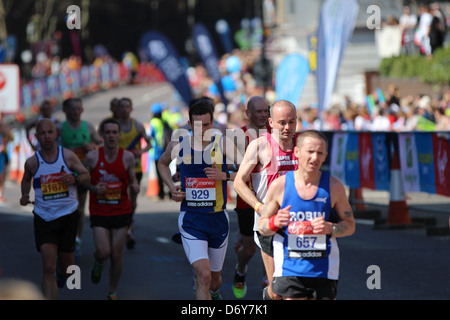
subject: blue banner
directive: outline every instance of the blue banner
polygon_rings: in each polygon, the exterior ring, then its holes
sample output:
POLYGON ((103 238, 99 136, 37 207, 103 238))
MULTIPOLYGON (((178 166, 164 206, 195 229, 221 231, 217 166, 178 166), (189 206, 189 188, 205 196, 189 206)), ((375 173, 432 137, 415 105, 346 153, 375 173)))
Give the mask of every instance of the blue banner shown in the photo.
POLYGON ((374 162, 375 190, 383 190, 390 191, 390 171, 389 160, 388 149, 386 141, 386 133, 372 133, 372 143, 374 162))
POLYGON ((355 189, 362 188, 377 190, 391 191, 391 170, 401 170, 401 181, 394 181, 396 185, 401 183, 405 192, 422 192, 450 196, 449 182, 450 176, 450 133, 446 132, 366 132, 325 132, 328 140, 330 162, 323 164, 323 169, 330 171, 332 175, 340 179, 347 187, 355 189), (399 158, 399 167, 394 167, 393 156, 395 152, 399 158))
POLYGON ((299 54, 288 54, 282 61, 278 67, 276 73, 275 85, 276 99, 279 100, 286 100, 297 106, 303 90, 306 79, 309 73, 309 64, 306 58, 299 54))
POLYGON ((223 19, 221 19, 216 22, 215 27, 217 34, 218 34, 224 49, 225 53, 231 53, 233 47, 231 33, 229 25, 227 21, 223 19))
POLYGON ((227 98, 225 96, 223 87, 221 79, 221 74, 218 65, 218 58, 214 44, 210 35, 208 31, 204 25, 200 23, 196 23, 193 29, 193 40, 196 47, 198 53, 203 63, 205 68, 210 76, 214 82, 219 92, 221 99, 225 106, 228 104, 227 98))
POLYGON ((317 48, 317 69, 316 73, 317 77, 318 99, 319 105, 319 115, 321 118, 322 110, 327 109, 329 104, 336 80, 341 59, 347 43, 353 32, 359 8, 357 0, 326 0, 321 7, 318 31, 317 48))
POLYGON ((418 171, 419 175, 420 191, 435 194, 436 192, 435 170, 434 161, 435 157, 433 145, 433 139, 432 134, 420 133, 414 133, 417 155, 418 171))
POLYGON ((140 48, 144 51, 148 58, 152 60, 158 69, 163 73, 165 77, 174 87, 178 92, 187 106, 192 99, 192 94, 190 85, 185 71, 180 62, 178 54, 169 40, 161 33, 154 31, 149 31, 142 36, 140 40, 140 48))
POLYGON ((360 188, 360 172, 359 149, 359 137, 358 133, 348 133, 347 138, 347 144, 346 148, 344 169, 345 171, 345 184, 351 188, 355 188, 356 189, 360 188))

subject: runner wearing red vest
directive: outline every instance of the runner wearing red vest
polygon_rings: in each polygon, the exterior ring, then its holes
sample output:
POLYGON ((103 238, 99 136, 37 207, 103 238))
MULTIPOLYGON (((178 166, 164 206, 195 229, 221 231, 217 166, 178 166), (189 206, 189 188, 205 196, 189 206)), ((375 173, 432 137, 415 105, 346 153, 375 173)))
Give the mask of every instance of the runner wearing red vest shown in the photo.
POLYGON ((129 190, 137 194, 140 188, 134 172, 135 159, 132 153, 119 147, 120 127, 118 122, 110 117, 102 121, 100 125, 100 132, 103 137, 104 146, 88 154, 84 164, 91 174, 90 197, 89 205, 91 226, 94 234, 95 251, 94 255, 95 261, 91 273, 91 280, 95 283, 99 283, 105 260, 111 258, 108 299, 117 300, 116 291, 122 270, 122 250, 126 239, 127 231, 132 221, 132 206, 128 195, 129 190))
MULTIPOLYGON (((240 299, 244 297, 247 289, 245 279, 248 263, 256 251, 256 244, 254 240, 254 233, 253 229, 254 223, 254 209, 238 195, 235 210, 238 216, 239 234, 239 238, 236 244, 236 251, 238 260, 233 281, 232 287, 235 297, 240 299)), ((268 123, 269 113, 269 106, 266 100, 262 97, 258 96, 254 96, 249 99, 247 105, 246 114, 250 122, 241 128, 242 132, 235 132, 245 136, 245 140, 240 138, 241 144, 244 142, 244 145, 238 145, 240 151, 243 155, 250 142, 267 132, 271 133, 271 128, 268 123)), ((248 180, 247 185, 252 190, 251 182, 248 180)))

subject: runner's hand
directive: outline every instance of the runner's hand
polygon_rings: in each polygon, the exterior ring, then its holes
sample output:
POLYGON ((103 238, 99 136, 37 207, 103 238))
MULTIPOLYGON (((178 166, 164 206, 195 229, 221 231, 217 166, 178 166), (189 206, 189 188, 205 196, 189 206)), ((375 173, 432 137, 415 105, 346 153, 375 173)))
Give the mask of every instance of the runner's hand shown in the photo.
POLYGON ((181 191, 181 186, 173 186, 175 187, 171 188, 172 199, 177 202, 179 202, 183 200, 185 198, 186 194, 185 192, 181 191))
POLYGON ((226 178, 226 173, 219 170, 215 164, 213 162, 212 167, 206 167, 204 170, 205 173, 208 178, 208 179, 215 180, 225 180, 226 178))
POLYGON ((30 195, 23 195, 20 199, 20 205, 25 206, 29 204, 34 204, 34 202, 30 201, 29 196, 30 195))
POLYGON ((313 228, 313 232, 316 234, 327 234, 326 229, 326 222, 324 218, 325 217, 317 217, 313 219, 312 218, 311 225, 313 228))
POLYGON ((274 223, 277 227, 281 228, 288 225, 290 219, 290 215, 289 211, 291 207, 291 205, 289 205, 286 207, 278 210, 278 211, 275 218, 274 223))

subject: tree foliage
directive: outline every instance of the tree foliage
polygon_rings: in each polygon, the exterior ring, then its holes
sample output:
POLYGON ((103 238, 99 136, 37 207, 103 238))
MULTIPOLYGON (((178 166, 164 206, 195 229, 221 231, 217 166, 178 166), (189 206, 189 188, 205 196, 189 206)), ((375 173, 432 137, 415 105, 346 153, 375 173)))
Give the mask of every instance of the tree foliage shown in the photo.
POLYGON ((411 78, 418 77, 422 82, 432 84, 450 84, 450 46, 437 50, 433 55, 431 60, 419 55, 414 55, 408 56, 404 55, 397 57, 393 57, 382 59, 379 69, 381 75, 396 78, 411 78))

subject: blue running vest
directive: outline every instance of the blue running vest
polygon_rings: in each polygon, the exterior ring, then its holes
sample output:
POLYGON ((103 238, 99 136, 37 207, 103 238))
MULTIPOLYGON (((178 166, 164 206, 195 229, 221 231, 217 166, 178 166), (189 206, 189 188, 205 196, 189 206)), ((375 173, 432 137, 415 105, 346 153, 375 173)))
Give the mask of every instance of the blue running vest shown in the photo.
POLYGON ((291 216, 289 224, 283 231, 283 235, 276 233, 273 240, 274 250, 274 258, 275 268, 274 277, 286 276, 315 277, 325 278, 337 280, 339 275, 339 250, 336 238, 325 235, 313 234, 310 222, 314 217, 324 216, 326 221, 330 221, 337 222, 337 215, 331 207, 330 190, 330 176, 329 172, 322 172, 318 190, 315 196, 309 200, 304 200, 299 196, 295 186, 294 175, 294 171, 291 171, 286 174, 286 179, 283 202, 281 208, 291 205, 290 214, 291 216))
POLYGON ((181 211, 201 213, 210 213, 223 211, 226 207, 227 195, 227 182, 224 180, 209 180, 203 170, 207 167, 211 167, 213 162, 222 173, 227 171, 226 159, 221 146, 222 135, 215 135, 212 139, 212 143, 203 151, 194 150, 191 146, 189 136, 184 137, 180 137, 180 144, 181 146, 179 156, 181 160, 179 164, 182 190, 186 192, 186 196, 181 205, 181 211), (182 153, 187 150, 190 151, 186 154, 182 153))

